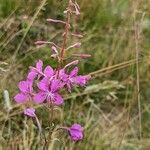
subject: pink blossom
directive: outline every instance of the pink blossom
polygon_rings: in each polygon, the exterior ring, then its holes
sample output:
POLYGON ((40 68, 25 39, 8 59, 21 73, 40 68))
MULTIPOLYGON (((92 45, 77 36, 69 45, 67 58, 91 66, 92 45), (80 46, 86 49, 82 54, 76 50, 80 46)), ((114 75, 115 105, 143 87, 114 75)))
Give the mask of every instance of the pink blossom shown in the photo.
POLYGON ((34 108, 28 108, 24 110, 24 115, 26 115, 30 117, 36 117, 35 110, 34 108))
POLYGON ((32 82, 27 80, 28 81, 20 81, 18 85, 20 91, 21 92, 17 94, 14 98, 17 103, 23 103, 29 100, 30 98, 31 100, 32 94, 32 82))
POLYGON ((85 76, 79 75, 78 77, 78 67, 75 67, 72 71, 71 70, 69 74, 66 74, 64 69, 60 70, 59 76, 61 80, 62 80, 64 84, 67 88, 68 91, 71 92, 71 89, 73 86, 74 85, 84 86, 90 78, 90 76, 86 75, 85 76))
POLYGON ((34 70, 33 67, 31 68, 27 76, 27 79, 32 81, 36 78, 40 71, 41 73, 42 71, 43 64, 42 60, 38 60, 36 64, 36 66, 34 70))
POLYGON ((58 92, 61 87, 62 89, 62 83, 58 80, 54 79, 50 81, 47 79, 45 78, 41 80, 37 85, 40 91, 36 94, 35 94, 34 98, 33 98, 36 103, 43 103, 46 99, 48 103, 52 103, 56 105, 60 105, 63 104, 63 99, 59 93, 58 92))
POLYGON ((54 71, 52 67, 48 65, 44 70, 44 72, 43 72, 45 77, 50 78, 52 78, 54 75, 54 71))
POLYGON ((76 123, 74 124, 68 129, 70 136, 73 141, 78 141, 83 139, 83 127, 81 127, 81 125, 76 123))
POLYGON ((44 63, 40 60, 36 63, 36 67, 34 68, 35 67, 30 67, 30 70, 27 76, 27 79, 31 81, 33 81, 37 76, 41 77, 41 76, 45 77, 50 78, 54 75, 54 71, 52 67, 51 66, 47 66, 42 73, 43 68, 42 70, 43 64, 44 63))
POLYGON ((86 82, 91 79, 91 76, 89 75, 83 75, 85 76, 80 75, 78 77, 77 75, 74 79, 74 82, 78 85, 83 86, 88 83, 86 82))

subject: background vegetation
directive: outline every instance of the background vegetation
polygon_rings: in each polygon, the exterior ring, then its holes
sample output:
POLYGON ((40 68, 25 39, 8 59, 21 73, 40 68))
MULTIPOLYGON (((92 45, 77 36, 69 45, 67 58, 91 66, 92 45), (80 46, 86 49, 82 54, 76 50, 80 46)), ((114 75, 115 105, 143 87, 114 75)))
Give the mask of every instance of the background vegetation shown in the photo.
MULTIPOLYGON (((53 128, 58 122, 67 125, 76 122, 81 123, 85 129, 85 137, 83 141, 76 143, 69 140, 66 133, 53 134, 51 148, 55 149, 100 150, 120 149, 125 150, 150 150, 150 105, 149 101, 150 93, 150 11, 150 0, 83 0, 79 2, 81 9, 81 16, 75 21, 73 21, 73 28, 76 27, 79 32, 83 33, 82 46, 80 52, 88 53, 92 55, 90 59, 82 61, 80 65, 80 74, 92 74, 92 79, 85 89, 75 89, 71 96, 65 95, 66 101, 64 106, 56 110, 55 119, 53 123, 53 128), (140 91, 136 87, 139 83, 140 91)), ((0 0, 0 94, 0 149, 22 149, 42 149, 39 136, 36 127, 31 120, 22 116, 21 111, 24 106, 19 106, 14 103, 13 97, 17 92, 17 83, 24 78, 29 66, 34 65, 36 60, 41 59, 46 63, 56 67, 56 62, 50 58, 50 49, 45 47, 35 48, 34 41, 41 39, 46 39, 60 43, 61 41, 62 25, 47 24, 45 20, 49 17, 59 19, 63 19, 63 12, 67 0, 0 0), (3 95, 4 90, 8 90, 12 109, 9 113, 3 95)), ((43 128, 48 127, 48 118, 43 108, 39 107, 37 111, 42 120, 43 128)), ((68 43, 75 42, 73 38, 68 43)), ((46 136, 49 129, 45 129, 46 136)), ((76 52, 74 49, 71 53, 76 52)))

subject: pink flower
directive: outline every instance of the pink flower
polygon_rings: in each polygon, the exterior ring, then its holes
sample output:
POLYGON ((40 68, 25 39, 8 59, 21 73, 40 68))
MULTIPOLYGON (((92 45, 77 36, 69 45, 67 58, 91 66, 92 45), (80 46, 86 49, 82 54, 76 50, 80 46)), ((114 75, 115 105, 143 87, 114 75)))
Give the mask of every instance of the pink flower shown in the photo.
POLYGON ((30 117, 36 117, 35 110, 34 108, 28 108, 24 110, 24 115, 26 115, 30 117))
POLYGON ((51 66, 47 66, 44 70, 44 72, 43 72, 45 77, 49 78, 49 79, 53 77, 54 75, 54 71, 52 67, 51 66))
POLYGON ((81 125, 76 123, 74 124, 68 129, 70 136, 73 141, 78 141, 83 139, 83 127, 81 127, 81 125))
POLYGON ((54 75, 54 71, 52 67, 51 66, 47 66, 42 73, 43 62, 40 60, 36 63, 36 67, 35 68, 33 67, 29 67, 31 68, 27 76, 27 79, 31 81, 33 81, 37 76, 41 77, 41 76, 50 78, 54 75))
POLYGON ((51 81, 46 78, 45 78, 41 80, 37 85, 40 91, 38 92, 40 93, 35 94, 34 98, 33 98, 36 103, 43 103, 46 99, 48 103, 52 103, 56 105, 60 105, 63 104, 63 99, 59 93, 58 92, 61 87, 62 87, 62 83, 58 80, 55 79, 51 80, 51 81))
POLYGON ((38 60, 38 62, 36 64, 36 68, 35 69, 31 68, 27 76, 27 79, 32 81, 36 78, 40 71, 41 73, 42 71, 43 64, 42 60, 38 60))
POLYGON ((78 85, 81 86, 85 86, 83 85, 87 84, 87 81, 90 80, 91 76, 89 75, 83 75, 85 76, 79 75, 81 76, 77 76, 74 78, 74 82, 78 85))
POLYGON ((20 93, 17 94, 14 98, 17 103, 23 103, 29 100, 30 98, 31 100, 32 94, 32 82, 27 80, 28 81, 20 81, 18 85, 19 89, 20 89, 20 93))
POLYGON ((76 75, 78 74, 78 67, 76 67, 69 73, 71 74, 66 74, 64 70, 65 69, 60 70, 59 76, 60 78, 63 82, 67 88, 68 91, 71 92, 71 89, 73 86, 74 85, 84 86, 90 78, 91 77, 87 75, 83 76, 79 75, 81 76, 76 75))

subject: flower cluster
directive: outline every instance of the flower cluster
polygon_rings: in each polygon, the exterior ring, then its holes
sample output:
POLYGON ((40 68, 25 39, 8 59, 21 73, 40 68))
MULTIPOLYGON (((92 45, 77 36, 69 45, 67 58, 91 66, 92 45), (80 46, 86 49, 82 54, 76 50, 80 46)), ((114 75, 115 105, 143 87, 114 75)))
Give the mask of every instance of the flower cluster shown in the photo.
MULTIPOLYGON (((68 64, 63 68, 58 70, 54 69, 50 66, 46 66, 43 70, 43 62, 40 60, 38 60, 35 67, 30 67, 26 80, 20 81, 18 85, 18 87, 20 91, 14 98, 16 102, 22 104, 30 101, 36 104, 45 103, 56 105, 58 106, 63 104, 64 102, 62 95, 60 94, 62 89, 66 89, 67 92, 71 92, 72 88, 76 85, 80 86, 84 86, 90 78, 90 76, 88 75, 78 75, 78 67, 74 67, 71 71, 67 72, 69 65, 73 65, 78 63, 78 61, 74 61, 68 64)), ((83 130, 80 130, 80 129, 79 125, 74 124, 76 125, 73 126, 68 130, 72 139, 75 141, 81 140, 83 136, 83 130), (76 129, 79 128, 79 130, 76 129)), ((34 108, 28 108, 24 110, 24 114, 28 116, 33 118, 36 117, 35 110, 34 108)))
POLYGON ((24 103, 28 101, 33 101, 33 102, 38 104, 41 103, 47 103, 57 105, 61 105, 65 102, 64 101, 60 93, 60 91, 64 88, 69 92, 71 92, 71 90, 74 85, 83 86, 85 85, 90 78, 90 76, 88 75, 83 75, 85 76, 79 75, 78 74, 78 67, 74 67, 70 72, 66 72, 68 64, 62 69, 56 70, 58 69, 54 69, 50 66, 46 66, 44 70, 43 67, 43 63, 40 59, 36 64, 36 67, 30 67, 29 73, 28 74, 26 80, 22 81, 19 82, 18 87, 20 91, 14 98, 17 103, 24 103), (34 83, 35 80, 36 82, 36 87, 33 87, 34 83))
MULTIPOLYGON (((78 59, 73 61, 62 67, 65 52, 73 48, 80 48, 81 44, 80 42, 77 42, 67 47, 67 36, 70 35, 80 38, 84 36, 77 33, 70 33, 69 29, 71 28, 70 22, 70 15, 74 14, 76 16, 80 15, 80 8, 76 1, 68 0, 68 6, 64 12, 64 13, 66 17, 66 21, 58 20, 50 18, 46 20, 49 22, 58 23, 65 25, 64 33, 62 35, 63 39, 62 46, 59 46, 53 42, 45 41, 41 40, 34 42, 38 46, 47 45, 52 48, 51 49, 51 57, 56 59, 58 62, 58 66, 57 68, 53 68, 49 65, 45 67, 43 65, 43 61, 39 59, 36 63, 35 67, 31 66, 29 67, 29 71, 25 80, 19 82, 18 87, 20 91, 14 98, 17 103, 21 104, 30 102, 31 103, 39 104, 44 103, 48 104, 49 105, 55 105, 59 106, 63 104, 64 100, 61 92, 63 89, 68 92, 71 93, 72 90, 74 86, 85 86, 90 77, 89 75, 78 75, 78 69, 77 65, 80 61, 78 59)), ((62 129, 66 129, 71 137, 72 140, 77 141, 82 139, 83 137, 83 129, 80 124, 75 123, 69 128, 65 127, 62 129)), ((29 116, 27 117, 35 118, 36 121, 40 131, 42 131, 42 129, 34 108, 30 107, 31 108, 26 108, 24 111, 24 115, 29 116)), ((80 54, 76 53, 71 55, 75 57, 76 58, 80 58, 84 59, 89 57, 92 55, 86 54, 80 54)))

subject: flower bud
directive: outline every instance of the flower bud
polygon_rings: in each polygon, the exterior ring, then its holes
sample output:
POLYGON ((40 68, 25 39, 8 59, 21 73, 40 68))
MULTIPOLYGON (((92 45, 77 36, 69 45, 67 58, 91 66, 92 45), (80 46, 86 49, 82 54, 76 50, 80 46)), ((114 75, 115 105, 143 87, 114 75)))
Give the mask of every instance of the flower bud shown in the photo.
POLYGON ((39 46, 50 43, 46 41, 41 41, 43 40, 34 42, 35 45, 39 46))
POLYGON ((70 136, 73 141, 78 141, 83 139, 83 127, 81 127, 81 125, 76 123, 74 124, 70 127, 68 131, 69 131, 70 136))
POLYGON ((57 20, 49 18, 50 19, 47 19, 48 22, 59 23, 65 24, 67 23, 61 20, 57 20))
POLYGON ((89 54, 71 54, 74 56, 79 57, 83 59, 85 59, 91 57, 91 55, 89 54))
POLYGON ((72 48, 80 48, 81 47, 81 43, 79 42, 76 43, 68 47, 66 50, 68 50, 72 48))
POLYGON ((36 117, 35 110, 34 108, 28 108, 24 110, 24 115, 31 117, 36 117))
POLYGON ((77 65, 79 62, 79 60, 74 60, 76 61, 73 61, 65 66, 64 69, 72 65, 77 65))

